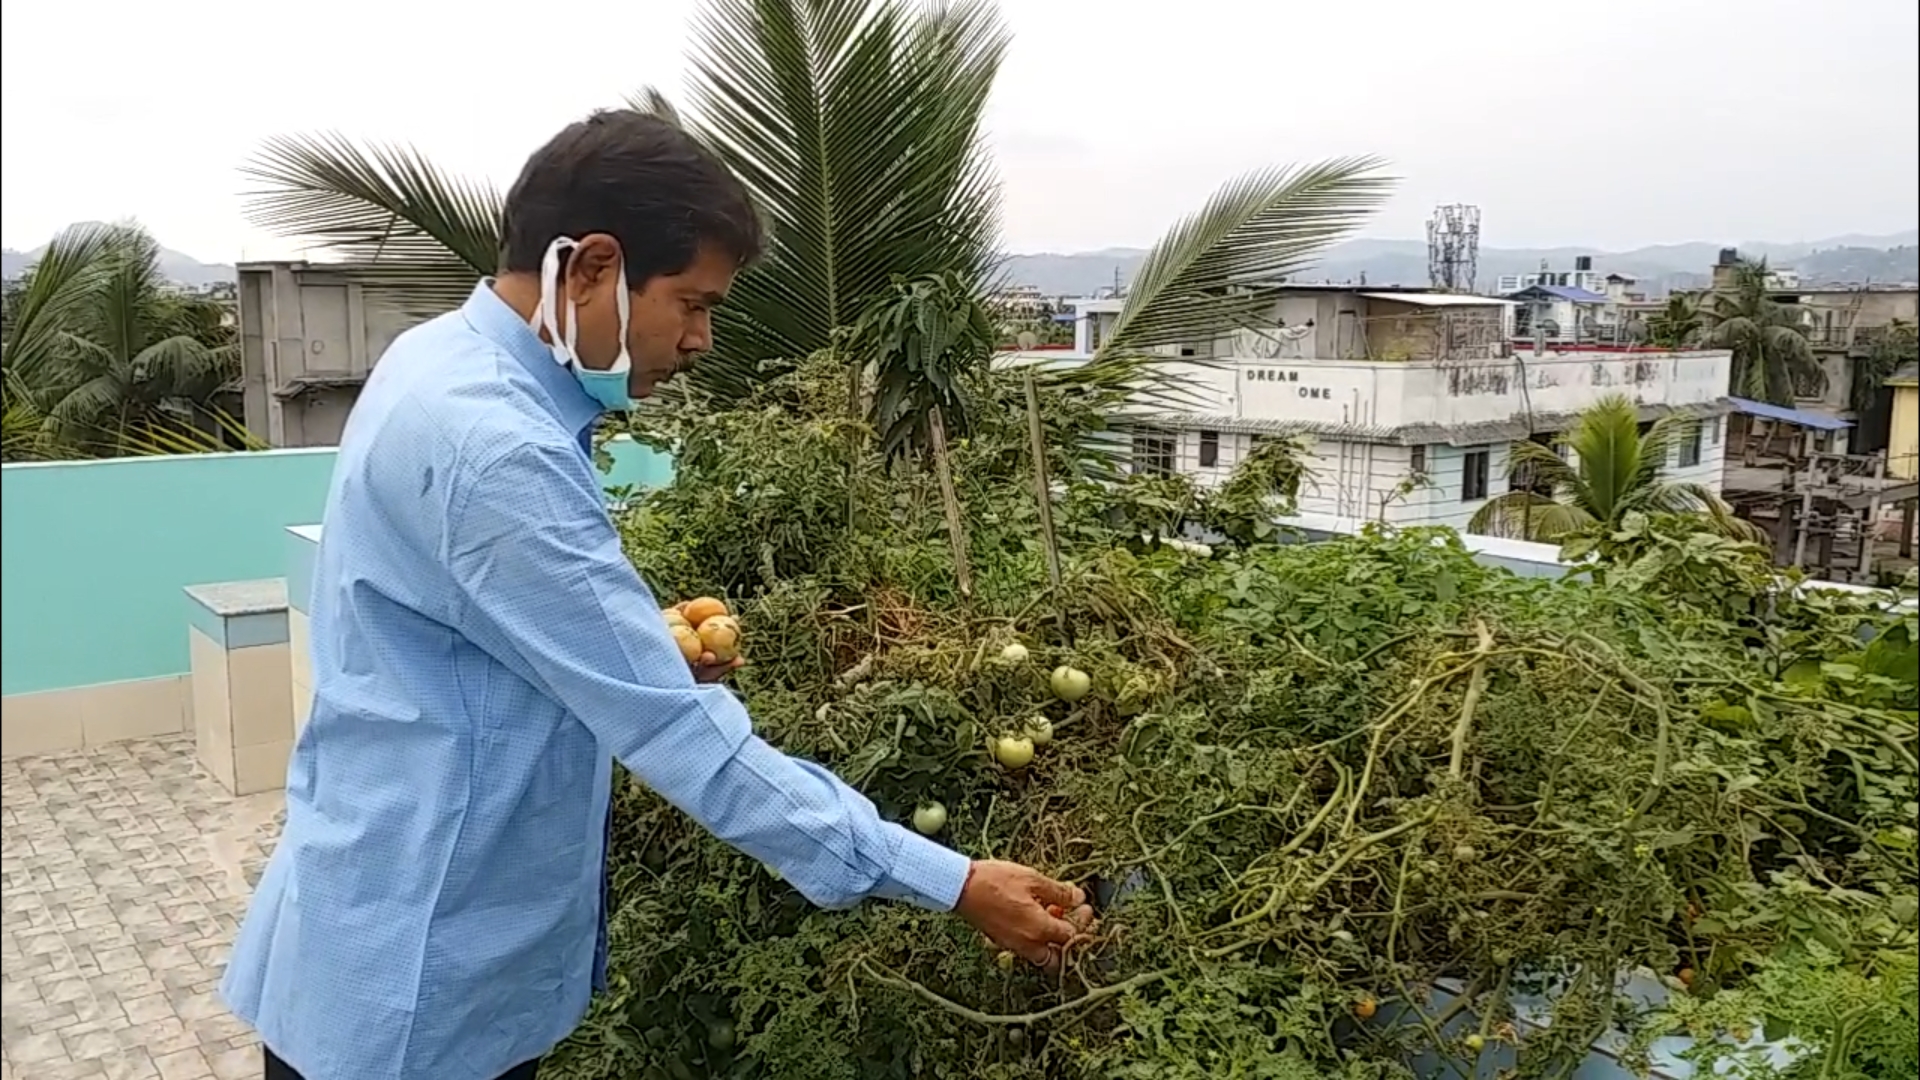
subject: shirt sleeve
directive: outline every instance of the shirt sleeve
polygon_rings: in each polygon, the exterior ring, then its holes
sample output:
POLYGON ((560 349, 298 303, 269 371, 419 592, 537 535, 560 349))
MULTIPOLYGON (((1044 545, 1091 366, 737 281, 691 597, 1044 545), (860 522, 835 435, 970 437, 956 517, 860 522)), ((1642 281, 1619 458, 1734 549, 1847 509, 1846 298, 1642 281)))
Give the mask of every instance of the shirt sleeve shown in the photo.
POLYGON ((478 472, 450 520, 447 550, 465 618, 480 620, 514 655, 501 658, 574 715, 643 782, 720 839, 774 869, 817 906, 842 909, 870 896, 903 900, 940 911, 955 907, 972 861, 880 816, 871 802, 822 767, 783 755, 753 734, 745 708, 728 688, 696 684, 651 594, 624 555, 595 479, 576 449, 530 444, 511 449, 478 472))

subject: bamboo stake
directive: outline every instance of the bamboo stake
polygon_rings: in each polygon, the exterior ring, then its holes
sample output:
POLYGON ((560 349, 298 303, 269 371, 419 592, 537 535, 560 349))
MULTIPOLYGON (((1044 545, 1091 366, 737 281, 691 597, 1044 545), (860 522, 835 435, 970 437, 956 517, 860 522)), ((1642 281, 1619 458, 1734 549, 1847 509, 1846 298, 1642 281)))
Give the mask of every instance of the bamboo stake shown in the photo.
POLYGON ((1051 492, 1046 459, 1046 446, 1040 413, 1037 387, 1031 368, 1025 372, 1024 381, 1036 497, 1050 584, 1057 591, 1061 583, 1060 557, 1051 512, 1051 492))
POLYGON ((970 600, 973 594, 967 537, 949 461, 947 440, 942 411, 936 404, 930 411, 930 433, 936 475, 941 490, 954 558, 957 582, 962 596, 970 600))

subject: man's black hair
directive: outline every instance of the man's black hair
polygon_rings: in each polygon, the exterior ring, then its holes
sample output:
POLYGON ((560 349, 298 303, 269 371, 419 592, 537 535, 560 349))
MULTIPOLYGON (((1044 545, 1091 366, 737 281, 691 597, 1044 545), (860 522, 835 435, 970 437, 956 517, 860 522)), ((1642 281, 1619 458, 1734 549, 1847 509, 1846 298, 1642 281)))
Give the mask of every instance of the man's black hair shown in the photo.
POLYGON ((614 236, 624 251, 629 287, 638 290, 652 277, 685 271, 703 244, 712 246, 744 265, 759 257, 766 243, 762 224, 745 187, 719 159, 672 121, 628 110, 602 111, 567 127, 530 157, 507 197, 504 210, 502 272, 538 272, 549 244, 559 236, 578 238, 597 232, 614 236))

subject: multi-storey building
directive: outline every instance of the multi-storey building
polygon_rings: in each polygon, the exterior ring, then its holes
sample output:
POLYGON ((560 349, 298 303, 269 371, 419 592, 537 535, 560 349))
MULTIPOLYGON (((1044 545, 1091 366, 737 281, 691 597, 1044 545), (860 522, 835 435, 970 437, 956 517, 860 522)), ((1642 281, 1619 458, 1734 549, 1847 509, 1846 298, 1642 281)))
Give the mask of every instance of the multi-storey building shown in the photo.
MULTIPOLYGON (((1606 394, 1622 393, 1637 403, 1645 422, 1676 413, 1694 422, 1667 462, 1669 477, 1719 490, 1730 354, 1719 350, 1673 351, 1601 346, 1542 348, 1509 339, 1513 303, 1484 297, 1343 285, 1277 287, 1272 327, 1169 350, 1164 372, 1184 391, 1181 411, 1142 408, 1133 415, 1135 469, 1184 473, 1207 485, 1221 483, 1263 438, 1294 437, 1305 443, 1313 482, 1301 493, 1300 509, 1307 513, 1409 524, 1465 525, 1487 500, 1511 488, 1509 449, 1518 440, 1549 441, 1606 394)), ((1080 302, 1074 353, 1013 354, 1006 362, 1082 363, 1097 349, 1124 301, 1080 302)))

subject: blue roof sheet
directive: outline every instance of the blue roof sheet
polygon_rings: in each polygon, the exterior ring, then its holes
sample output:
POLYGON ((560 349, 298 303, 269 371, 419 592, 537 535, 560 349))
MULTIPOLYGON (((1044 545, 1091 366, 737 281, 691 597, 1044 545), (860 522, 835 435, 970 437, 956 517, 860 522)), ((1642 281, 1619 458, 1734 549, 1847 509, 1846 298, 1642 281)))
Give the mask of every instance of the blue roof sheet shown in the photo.
POLYGON ((1801 410, 1793 409, 1737 397, 1728 397, 1728 401, 1735 411, 1746 414, 1819 430, 1842 430, 1854 426, 1852 422, 1801 410))
POLYGON ((1605 303, 1608 299, 1606 295, 1571 286, 1536 285, 1507 295, 1507 299, 1527 297, 1548 296, 1577 303, 1605 303))

